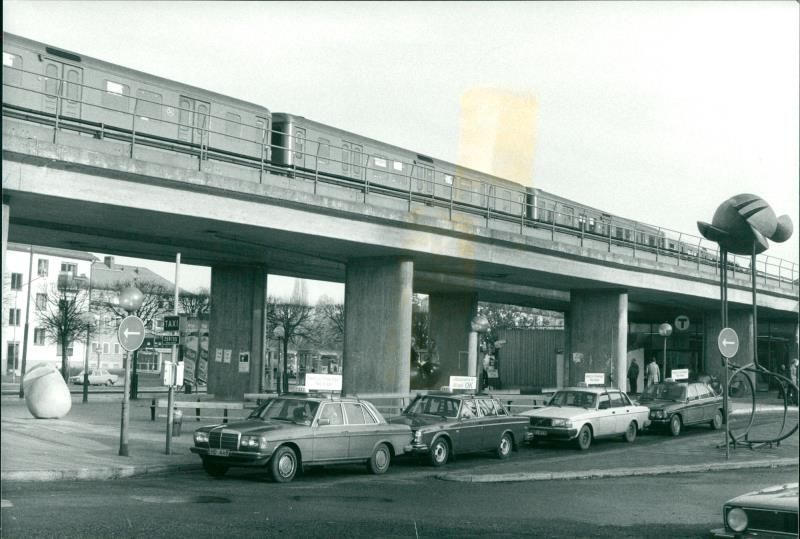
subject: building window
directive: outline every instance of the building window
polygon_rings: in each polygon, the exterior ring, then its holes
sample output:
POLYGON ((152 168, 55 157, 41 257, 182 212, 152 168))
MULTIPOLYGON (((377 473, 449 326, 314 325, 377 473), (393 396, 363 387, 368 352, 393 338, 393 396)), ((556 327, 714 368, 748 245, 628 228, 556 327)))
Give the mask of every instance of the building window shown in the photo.
POLYGON ((62 262, 61 265, 61 272, 65 272, 70 273, 74 276, 77 275, 78 266, 74 263, 68 263, 62 262))
POLYGON ((226 134, 236 137, 240 137, 242 130, 241 116, 233 113, 228 112, 226 115, 226 134))
POLYGON ((34 328, 34 345, 37 345, 41 346, 45 344, 45 338, 46 334, 45 329, 41 328, 34 328))
POLYGON ((9 308, 8 323, 9 326, 20 326, 21 311, 19 308, 9 308))
POLYGON ((45 293, 37 293, 36 296, 35 305, 37 310, 43 310, 46 308, 47 304, 47 294, 45 293))
POLYGON ((11 290, 21 290, 22 286, 22 274, 20 273, 12 273, 11 276, 11 290))
POLYGON ((103 354, 108 354, 109 352, 109 343, 103 343, 103 354))
MULTIPOLYGON (((62 350, 63 349, 61 344, 57 344, 57 355, 59 357, 63 357, 62 350)), ((73 355, 74 350, 72 346, 67 347, 67 357, 72 357, 73 355)))
POLYGON ((127 112, 129 111, 130 93, 130 87, 127 85, 108 80, 106 80, 106 90, 102 95, 102 102, 103 106, 116 110, 127 112))
POLYGON ((120 354, 120 346, 117 342, 115 345, 114 343, 114 354, 120 354))
POLYGON ((49 261, 46 259, 38 259, 37 264, 37 276, 44 277, 48 276, 49 265, 49 261))
POLYGON ((153 119, 160 120, 162 116, 161 109, 162 99, 162 95, 160 94, 143 89, 138 89, 135 111, 136 115, 144 119, 152 118, 153 119))
POLYGON ((7 360, 6 371, 15 371, 19 369, 19 342, 7 342, 7 360))

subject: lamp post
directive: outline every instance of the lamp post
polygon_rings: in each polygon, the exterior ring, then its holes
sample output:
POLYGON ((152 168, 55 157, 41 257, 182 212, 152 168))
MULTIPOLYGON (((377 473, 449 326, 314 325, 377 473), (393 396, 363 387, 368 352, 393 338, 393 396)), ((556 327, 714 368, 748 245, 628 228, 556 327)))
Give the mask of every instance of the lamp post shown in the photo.
MULTIPOLYGON (((90 311, 82 312, 82 320, 86 327, 86 339, 84 365, 84 374, 82 398, 83 403, 88 403, 89 371, 90 341, 91 328, 98 323, 100 316, 97 314, 90 311)), ((89 304, 91 309, 91 301, 89 304)))
MULTIPOLYGON (((286 352, 284 349, 283 354, 283 363, 279 389, 279 393, 288 392, 287 366, 286 361, 286 352)), ((285 330, 283 326, 277 325, 273 331, 273 336, 278 339, 278 350, 279 358, 278 356, 279 367, 280 369, 281 351, 281 346, 284 341, 285 343, 285 330)))
POLYGON ((667 379, 666 372, 666 352, 667 338, 671 335, 672 331, 672 327, 669 323, 664 323, 659 326, 659 334, 664 337, 664 348, 662 364, 663 365, 662 374, 662 380, 667 379))
MULTIPOLYGON (((125 374, 122 403, 119 456, 128 456, 128 435, 129 413, 129 398, 131 379, 131 369, 130 354, 127 350, 125 353, 125 374)), ((119 305, 126 310, 129 314, 137 310, 141 305, 143 301, 143 295, 136 287, 127 287, 120 291, 119 296, 119 305)))
POLYGON ((479 360, 478 357, 478 334, 487 332, 489 328, 489 321, 484 315, 476 314, 472 319, 470 323, 470 327, 468 351, 469 356, 468 367, 468 376, 476 377, 475 394, 480 390, 480 375, 478 367, 479 360))

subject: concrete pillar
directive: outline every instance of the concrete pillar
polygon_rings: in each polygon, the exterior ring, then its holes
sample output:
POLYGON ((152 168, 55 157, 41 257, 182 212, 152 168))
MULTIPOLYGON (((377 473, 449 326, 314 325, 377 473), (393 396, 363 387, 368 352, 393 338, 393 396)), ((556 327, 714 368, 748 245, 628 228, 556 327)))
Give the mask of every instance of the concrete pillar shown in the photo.
MULTIPOLYGON (((720 381, 724 381, 724 366, 718 346, 718 337, 722 327, 720 310, 706 311, 704 315, 704 334, 703 338, 704 344, 704 368, 706 373, 717 377, 720 381)), ((753 362, 753 341, 752 308, 734 309, 729 306, 728 319, 728 326, 737 333, 739 340, 739 348, 737 354, 731 360, 733 364, 744 365, 753 362)))
MULTIPOLYGON (((6 254, 7 250, 10 209, 7 198, 3 196, 2 207, 2 267, 4 272, 6 267, 6 254)), ((6 309, 3 307, 3 318, 5 315, 6 309)))
POLYGON ((467 376, 469 367, 467 360, 471 319, 476 314, 478 301, 476 294, 430 294, 429 299, 430 329, 430 337, 436 341, 439 355, 440 371, 439 386, 447 385, 450 376, 467 376))
POLYGON ((583 381, 585 373, 605 373, 606 384, 626 390, 628 324, 627 319, 627 292, 619 290, 571 290, 570 310, 565 317, 566 333, 565 337, 566 361, 569 366, 568 381, 571 386, 583 381))
POLYGON ((211 304, 209 326, 208 392, 218 399, 242 400, 244 393, 255 393, 261 390, 265 349, 267 282, 267 269, 261 266, 249 267, 213 266, 211 276, 211 304))
POLYGON ((342 374, 342 393, 409 393, 413 275, 413 262, 404 259, 376 257, 353 259, 347 263, 345 287, 345 329, 342 374))

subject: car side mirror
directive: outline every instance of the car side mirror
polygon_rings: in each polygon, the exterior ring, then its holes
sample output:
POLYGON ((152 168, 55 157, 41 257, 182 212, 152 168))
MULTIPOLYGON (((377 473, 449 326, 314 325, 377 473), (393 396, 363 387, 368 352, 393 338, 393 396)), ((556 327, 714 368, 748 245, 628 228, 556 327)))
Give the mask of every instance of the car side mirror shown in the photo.
POLYGON ((318 421, 318 426, 326 426, 331 424, 331 420, 328 418, 320 418, 318 421))

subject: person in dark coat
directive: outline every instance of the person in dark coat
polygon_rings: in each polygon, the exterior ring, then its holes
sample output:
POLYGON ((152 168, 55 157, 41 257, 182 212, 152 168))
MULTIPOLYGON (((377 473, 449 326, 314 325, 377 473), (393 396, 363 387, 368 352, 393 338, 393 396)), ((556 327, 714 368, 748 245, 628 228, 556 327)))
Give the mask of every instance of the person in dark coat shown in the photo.
POLYGON ((634 357, 628 369, 627 375, 629 383, 628 390, 629 393, 634 394, 638 393, 637 388, 638 379, 639 373, 639 366, 634 357))

